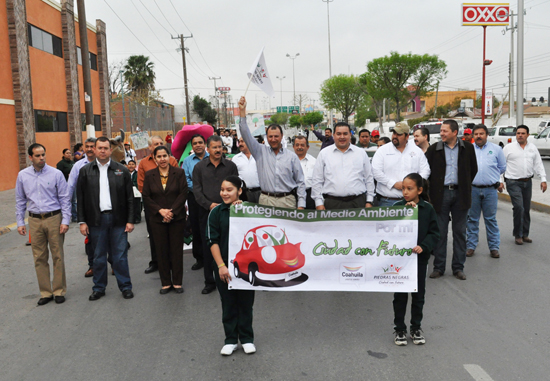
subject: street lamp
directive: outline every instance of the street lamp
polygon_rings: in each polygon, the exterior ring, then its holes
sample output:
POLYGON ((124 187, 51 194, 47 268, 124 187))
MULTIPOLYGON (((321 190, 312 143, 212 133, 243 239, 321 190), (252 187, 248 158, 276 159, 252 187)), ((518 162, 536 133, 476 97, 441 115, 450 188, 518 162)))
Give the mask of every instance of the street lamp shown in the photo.
POLYGON ((280 96, 281 102, 280 100, 281 104, 281 113, 282 111, 282 105, 283 107, 282 100, 282 80, 286 78, 286 76, 281 77, 277 76, 276 78, 280 80, 280 96))
POLYGON ((295 95, 296 97, 295 90, 295 71, 294 60, 297 59, 295 58, 301 54, 297 53, 293 56, 287 53, 285 57, 289 57, 292 61, 293 65, 293 105, 296 105, 296 100, 295 95))
MULTIPOLYGON (((329 3, 335 1, 333 0, 322 0, 322 1, 327 3, 327 11, 328 31, 328 39, 329 59, 329 78, 333 77, 332 76, 331 71, 331 56, 330 35, 330 26, 329 7, 329 3)), ((329 109, 329 119, 328 124, 327 122, 328 127, 332 128, 332 110, 329 109)))

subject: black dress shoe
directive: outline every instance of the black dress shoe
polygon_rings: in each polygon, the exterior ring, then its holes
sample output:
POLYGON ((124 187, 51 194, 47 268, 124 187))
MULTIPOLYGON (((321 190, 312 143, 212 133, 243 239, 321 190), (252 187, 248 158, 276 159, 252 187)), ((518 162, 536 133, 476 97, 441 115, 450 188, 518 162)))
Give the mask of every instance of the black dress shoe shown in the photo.
POLYGON ((196 263, 192 265, 191 269, 194 270, 198 270, 203 268, 204 266, 203 262, 199 262, 197 261, 196 263))
POLYGON ((173 288, 176 293, 179 294, 185 293, 184 292, 184 291, 183 287, 175 287, 173 288))
POLYGON ((105 292, 103 292, 93 291, 89 298, 90 301, 94 301, 99 299, 104 296, 105 296, 105 292))
POLYGON ((167 287, 169 288, 161 288, 159 292, 162 295, 164 295, 168 293, 172 290, 172 287, 167 287))
POLYGON ((145 268, 145 274, 149 274, 153 272, 158 271, 158 269, 157 265, 153 265, 149 266, 146 270, 145 268))
POLYGON ((123 290, 122 293, 123 298, 126 299, 130 299, 134 297, 134 295, 132 291, 133 290, 123 290))
POLYGON ((52 295, 51 297, 45 298, 40 298, 38 302, 37 303, 38 306, 41 306, 46 304, 53 300, 54 298, 52 295))
POLYGON ((206 285, 202 291, 202 294, 208 294, 212 292, 216 289, 216 286, 214 285, 207 285, 207 287, 206 285))
POLYGON ((65 298, 64 296, 55 296, 54 298, 56 303, 59 304, 64 303, 66 299, 65 298))

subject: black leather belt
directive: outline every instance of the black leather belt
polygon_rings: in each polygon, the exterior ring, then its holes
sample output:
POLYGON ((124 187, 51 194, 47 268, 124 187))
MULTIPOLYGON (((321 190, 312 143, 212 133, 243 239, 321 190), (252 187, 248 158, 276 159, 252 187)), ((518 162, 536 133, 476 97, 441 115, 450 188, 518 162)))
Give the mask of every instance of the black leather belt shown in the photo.
POLYGON ((112 210, 104 210, 106 211, 101 211, 101 214, 112 214, 112 210))
POLYGON ((323 194, 323 198, 327 199, 331 199, 341 201, 348 202, 346 201, 351 201, 361 196, 362 196, 362 194, 358 195, 347 196, 343 197, 334 196, 327 194, 323 194))
POLYGON ((260 191, 261 189, 260 187, 256 187, 254 188, 248 188, 248 191, 253 192, 260 191))
POLYGON ((454 184, 450 184, 452 185, 444 185, 444 189, 453 190, 454 190, 458 189, 458 185, 454 184))
POLYGON ((485 188, 495 188, 495 184, 487 185, 474 185, 472 184, 473 187, 484 189, 485 188))
POLYGON ((516 179, 508 179, 506 180, 518 181, 522 182, 526 182, 530 181, 533 177, 532 175, 531 177, 516 179))
POLYGON ((29 216, 35 218, 45 219, 61 213, 61 210, 58 210, 54 211, 46 213, 37 214, 29 212, 29 216))
POLYGON ((280 198, 285 197, 293 194, 290 192, 273 193, 261 191, 262 194, 272 197, 280 198))

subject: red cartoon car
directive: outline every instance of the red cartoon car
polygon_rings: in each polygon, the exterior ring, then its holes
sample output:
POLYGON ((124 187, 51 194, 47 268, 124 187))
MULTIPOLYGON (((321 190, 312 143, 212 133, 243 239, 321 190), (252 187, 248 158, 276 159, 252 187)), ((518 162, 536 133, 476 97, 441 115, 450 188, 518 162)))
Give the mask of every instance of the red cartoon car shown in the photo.
POLYGON ((253 285, 257 285, 266 281, 270 283, 283 279, 287 282, 302 276, 301 271, 297 271, 305 265, 305 257, 301 250, 301 243, 295 244, 288 242, 288 238, 283 230, 273 225, 264 225, 248 231, 244 238, 241 250, 237 253, 233 263, 235 277, 247 280, 253 285))

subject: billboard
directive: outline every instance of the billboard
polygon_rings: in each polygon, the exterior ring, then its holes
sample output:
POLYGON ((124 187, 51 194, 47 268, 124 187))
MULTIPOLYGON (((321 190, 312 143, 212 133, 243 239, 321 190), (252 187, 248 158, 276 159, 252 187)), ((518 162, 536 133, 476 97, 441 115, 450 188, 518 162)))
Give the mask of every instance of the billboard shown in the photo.
POLYGON ((509 3, 462 3, 462 26, 508 26, 510 21, 509 17, 510 9, 509 3))
POLYGON ((491 116, 493 113, 493 94, 492 90, 486 90, 485 93, 484 106, 484 110, 485 116, 491 116))

